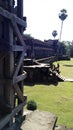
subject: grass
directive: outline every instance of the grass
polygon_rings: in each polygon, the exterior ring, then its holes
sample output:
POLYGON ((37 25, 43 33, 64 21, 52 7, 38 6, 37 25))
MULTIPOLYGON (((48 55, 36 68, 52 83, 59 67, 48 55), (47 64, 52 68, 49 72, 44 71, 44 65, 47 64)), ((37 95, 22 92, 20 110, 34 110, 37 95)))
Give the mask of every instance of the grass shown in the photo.
POLYGON ((73 78, 73 59, 69 60, 71 61, 60 61, 59 60, 61 73, 64 77, 69 78, 73 78))
MULTIPOLYGON (((51 85, 37 85, 30 87, 31 86, 27 86, 23 87, 25 88, 24 90, 27 95, 28 99, 29 100, 33 100, 37 102, 38 108, 38 109, 51 112, 55 114, 58 118, 58 124, 61 124, 66 126, 70 128, 71 127, 73 127, 73 113, 72 115, 73 111, 73 83, 71 82, 59 82, 57 86, 51 85)), ((72 61, 62 61, 58 62, 60 63, 60 68, 61 72, 64 77, 66 76, 67 77, 73 78, 73 59, 70 60, 72 61), (71 71, 71 75, 70 73, 71 71)))

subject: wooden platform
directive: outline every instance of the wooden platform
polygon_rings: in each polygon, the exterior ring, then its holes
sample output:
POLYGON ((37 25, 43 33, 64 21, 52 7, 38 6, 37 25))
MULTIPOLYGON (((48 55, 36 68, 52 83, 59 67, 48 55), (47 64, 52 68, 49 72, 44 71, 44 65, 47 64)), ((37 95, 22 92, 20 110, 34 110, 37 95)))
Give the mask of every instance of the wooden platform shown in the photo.
POLYGON ((55 115, 49 112, 41 111, 37 110, 33 112, 31 112, 31 113, 26 115, 26 118, 24 122, 23 123, 22 128, 21 126, 22 130, 54 130, 56 124, 57 118, 55 115))

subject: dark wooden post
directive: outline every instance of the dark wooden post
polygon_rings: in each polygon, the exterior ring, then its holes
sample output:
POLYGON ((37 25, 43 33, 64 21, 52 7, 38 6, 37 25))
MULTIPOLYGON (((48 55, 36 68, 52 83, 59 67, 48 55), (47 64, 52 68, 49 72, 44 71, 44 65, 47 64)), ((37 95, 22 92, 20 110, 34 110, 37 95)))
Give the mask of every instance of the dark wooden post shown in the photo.
MULTIPOLYGON (((6 100, 11 107, 14 108, 14 91, 12 81, 13 74, 14 68, 14 52, 8 52, 8 53, 5 59, 5 82, 6 80, 5 85, 5 96, 6 100)), ((11 45, 13 45, 13 31, 11 26, 10 25, 9 23, 8 26, 7 25, 6 23, 5 23, 7 27, 5 27, 7 28, 5 34, 5 36, 7 31, 8 33, 8 37, 7 37, 10 44, 11 45)))
MULTIPOLYGON (((1 56, 0 61, 0 97, 4 98, 4 84, 3 80, 4 76, 3 71, 3 65, 4 61, 1 59, 3 54, 5 53, 1 52, 0 53, 0 58, 1 56)), ((2 33, 3 31, 2 28, 3 30, 2 25, 3 19, 0 15, 0 40, 2 37, 2 33)), ((2 5, 2 2, 0 0, 0 5, 2 5)))
MULTIPOLYGON (((4 85, 4 99, 7 104, 8 106, 9 104, 11 111, 14 107, 14 96, 15 96, 14 92, 15 94, 12 82, 12 78, 14 69, 14 52, 9 52, 11 51, 7 52, 6 53, 7 56, 4 58, 4 63, 3 68, 4 66, 3 71, 5 84, 4 85)), ((11 26, 9 21, 7 19, 3 21, 3 36, 2 34, 3 40, 4 38, 7 42, 8 40, 9 46, 12 45, 13 45, 13 30, 11 26)), ((8 124, 9 124, 9 125, 13 123, 13 119, 12 118, 8 124)), ((3 8, 5 6, 5 9, 8 9, 8 5, 6 2, 7 6, 7 8, 5 4, 4 6, 3 4, 3 8)))
POLYGON ((21 0, 17 0, 17 16, 23 19, 23 0, 19 1, 21 0))
POLYGON ((6 130, 6 126, 8 129, 10 125, 11 127, 15 118, 15 123, 16 121, 16 114, 18 119, 20 115, 21 117, 22 115, 23 106, 26 104, 26 99, 23 95, 23 81, 26 76, 27 75, 23 74, 23 63, 25 51, 25 44, 23 38, 23 28, 26 28, 26 23, 23 19, 23 0, 17 0, 17 17, 14 13, 14 0, 10 0, 8 3, 8 0, 0 0, 0 117, 2 116, 2 119, 5 115, 5 118, 4 119, 0 121, 0 129, 2 130, 2 128, 6 130), (16 103, 16 98, 18 101, 17 105, 16 103), (5 110, 5 113, 2 115, 2 114, 5 110), (16 42, 16 37, 17 39, 18 40, 16 42), (17 56, 18 54, 18 58, 17 60, 17 56), (19 43, 17 42, 18 41, 19 41, 19 43), (2 108, 3 106, 3 110, 2 108))
MULTIPOLYGON (((23 19, 23 0, 19 1, 21 0, 17 0, 17 16, 22 19, 23 19)), ((19 84, 20 89, 22 92, 23 94, 23 81, 20 81, 19 84)), ((23 66, 22 68, 23 64, 22 62, 22 65, 20 69, 19 74, 22 74, 23 70, 23 66)), ((23 27, 20 27, 19 25, 19 29, 22 35, 23 35, 23 27)), ((19 115, 23 114, 23 110, 22 109, 19 113, 19 115)), ((20 102, 22 101, 18 100, 18 104, 20 104, 20 102)))

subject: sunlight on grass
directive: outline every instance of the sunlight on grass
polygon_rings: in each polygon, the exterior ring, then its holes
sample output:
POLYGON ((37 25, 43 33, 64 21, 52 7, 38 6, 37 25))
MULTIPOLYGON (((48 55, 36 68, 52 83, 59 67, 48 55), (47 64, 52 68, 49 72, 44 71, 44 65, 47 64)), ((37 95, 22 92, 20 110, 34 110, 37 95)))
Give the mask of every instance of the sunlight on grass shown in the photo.
MULTIPOLYGON (((36 100, 38 107, 38 109, 51 112, 55 114, 58 118, 58 124, 60 124, 64 125, 68 127, 73 127, 73 113, 72 115, 73 111, 73 82, 59 82, 57 86, 51 85, 36 85, 29 87, 31 86, 27 86, 23 87, 25 88, 25 94, 27 94, 28 100, 30 100, 34 99, 35 102, 36 100)), ((73 78, 73 66, 72 67, 73 63, 73 59, 70 61, 61 61, 59 62, 61 67, 62 73, 61 71, 62 75, 73 78), (71 76, 69 72, 69 71, 72 72, 71 76)))
POLYGON ((67 78, 73 78, 73 59, 69 60, 71 61, 59 61, 61 74, 62 75, 67 78))

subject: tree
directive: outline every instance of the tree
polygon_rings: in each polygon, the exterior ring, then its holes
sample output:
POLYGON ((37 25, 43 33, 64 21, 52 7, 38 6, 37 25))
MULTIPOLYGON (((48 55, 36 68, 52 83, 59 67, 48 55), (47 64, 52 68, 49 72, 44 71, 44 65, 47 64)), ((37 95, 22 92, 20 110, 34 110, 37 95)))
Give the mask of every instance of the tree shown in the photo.
POLYGON ((73 57, 73 41, 69 43, 69 47, 70 57, 73 57))
POLYGON ((32 37, 31 34, 24 34, 24 36, 30 38, 34 39, 33 35, 32 37))
POLYGON ((66 55, 68 55, 70 57, 71 56, 71 52, 73 49, 72 50, 73 47, 71 42, 69 41, 62 41, 62 45, 63 43, 65 45, 66 55))
POLYGON ((57 31, 55 29, 52 33, 53 37, 55 38, 57 35, 57 31))
POLYGON ((67 52, 66 47, 66 46, 63 41, 62 43, 61 41, 60 46, 60 54, 62 55, 66 55, 67 52))
POLYGON ((62 31, 63 25, 63 21, 67 18, 68 14, 67 16, 67 10, 66 9, 62 9, 59 14, 59 18, 60 18, 62 22, 61 25, 60 36, 59 40, 61 40, 62 31))

